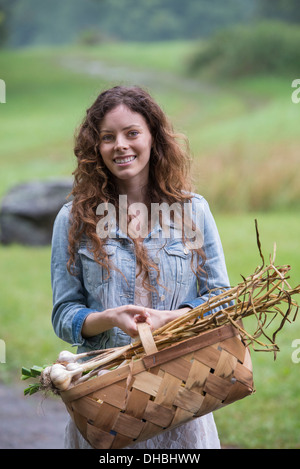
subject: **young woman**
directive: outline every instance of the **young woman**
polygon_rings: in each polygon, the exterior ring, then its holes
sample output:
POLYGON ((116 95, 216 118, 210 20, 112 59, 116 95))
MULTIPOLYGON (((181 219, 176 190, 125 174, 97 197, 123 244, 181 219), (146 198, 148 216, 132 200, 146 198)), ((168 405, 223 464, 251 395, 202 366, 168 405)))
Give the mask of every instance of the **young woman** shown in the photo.
MULTIPOLYGON (((188 151, 172 128, 162 110, 148 93, 137 87, 115 87, 100 94, 88 111, 76 137, 75 151, 77 167, 74 173, 73 201, 63 206, 56 219, 53 232, 52 250, 53 328, 60 338, 79 347, 79 351, 114 347, 127 344, 138 335, 136 322, 147 321, 153 330, 178 317, 188 310, 207 300, 210 291, 229 286, 223 252, 217 229, 207 203, 203 197, 191 192, 188 151)), ((137 448, 218 448, 220 444, 212 413, 131 447, 137 448)), ((89 447, 70 420, 66 433, 66 448, 85 448, 89 447)))

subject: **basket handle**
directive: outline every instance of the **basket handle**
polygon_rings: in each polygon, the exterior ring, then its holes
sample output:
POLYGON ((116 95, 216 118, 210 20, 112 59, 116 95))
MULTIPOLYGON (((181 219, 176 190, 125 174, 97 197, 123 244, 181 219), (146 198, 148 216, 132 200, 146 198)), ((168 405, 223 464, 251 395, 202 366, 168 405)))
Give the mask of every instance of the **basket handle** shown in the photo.
POLYGON ((137 324, 138 331, 143 346, 147 356, 148 355, 158 352, 156 351, 158 351, 155 343, 153 337, 149 324, 145 322, 141 322, 137 324))

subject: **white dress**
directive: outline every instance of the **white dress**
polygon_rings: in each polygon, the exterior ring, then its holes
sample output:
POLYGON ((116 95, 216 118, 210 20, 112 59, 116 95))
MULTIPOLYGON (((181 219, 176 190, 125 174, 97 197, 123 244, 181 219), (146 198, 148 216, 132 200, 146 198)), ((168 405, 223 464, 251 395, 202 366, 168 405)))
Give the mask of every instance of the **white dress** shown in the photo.
MULTIPOLYGON (((176 428, 141 442, 136 443, 126 448, 130 449, 220 449, 220 443, 217 430, 212 413, 186 423, 176 428)), ((65 432, 65 449, 93 449, 86 440, 85 440, 77 429, 70 417, 65 432)), ((145 290, 142 285, 141 276, 138 276, 136 280, 135 297, 135 304, 147 307, 151 307, 151 293, 145 290)))

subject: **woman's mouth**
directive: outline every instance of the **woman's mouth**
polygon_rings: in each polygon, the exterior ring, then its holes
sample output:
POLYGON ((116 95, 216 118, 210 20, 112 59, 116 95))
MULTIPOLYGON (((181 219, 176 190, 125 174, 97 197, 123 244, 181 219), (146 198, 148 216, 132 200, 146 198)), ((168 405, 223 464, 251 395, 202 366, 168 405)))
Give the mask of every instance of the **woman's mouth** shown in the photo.
POLYGON ((136 159, 136 156, 132 155, 130 156, 117 157, 112 161, 118 165, 125 165, 129 164, 134 160, 136 159))

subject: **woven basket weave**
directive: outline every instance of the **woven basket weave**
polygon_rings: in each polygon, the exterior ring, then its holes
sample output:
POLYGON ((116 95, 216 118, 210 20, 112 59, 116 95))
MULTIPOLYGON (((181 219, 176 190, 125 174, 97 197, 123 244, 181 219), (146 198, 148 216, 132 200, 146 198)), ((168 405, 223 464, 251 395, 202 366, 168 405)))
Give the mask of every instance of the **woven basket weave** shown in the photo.
POLYGON ((96 377, 60 393, 69 413, 83 437, 96 449, 119 449, 150 438, 162 432, 170 429, 241 399, 254 392, 251 360, 249 350, 242 341, 236 328, 228 324, 203 333, 162 350, 158 352, 148 325, 144 323, 139 325, 139 333, 146 354, 139 359, 103 375, 96 377))

